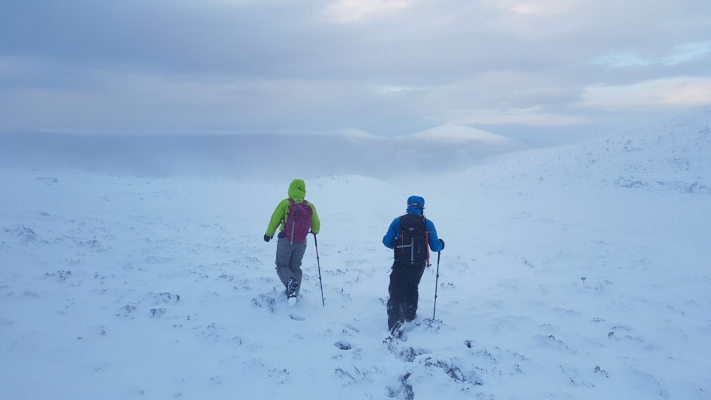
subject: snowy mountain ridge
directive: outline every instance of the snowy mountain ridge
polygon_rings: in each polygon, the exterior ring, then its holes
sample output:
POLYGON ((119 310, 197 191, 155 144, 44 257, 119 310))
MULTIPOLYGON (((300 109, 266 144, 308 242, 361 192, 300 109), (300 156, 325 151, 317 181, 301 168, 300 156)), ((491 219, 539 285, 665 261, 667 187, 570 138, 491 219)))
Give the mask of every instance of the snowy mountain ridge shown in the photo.
POLYGON ((484 167, 476 167, 477 174, 468 174, 469 180, 486 180, 482 176, 498 176, 502 185, 518 185, 524 180, 536 180, 540 183, 555 178, 553 185, 571 185, 584 180, 589 187, 602 187, 611 186, 640 189, 655 192, 682 192, 711 194, 711 157, 711 108, 707 107, 692 113, 632 131, 612 134, 586 143, 558 148, 518 152, 511 156, 505 155, 483 162, 484 167), (496 174, 495 171, 502 167, 508 174, 496 174))

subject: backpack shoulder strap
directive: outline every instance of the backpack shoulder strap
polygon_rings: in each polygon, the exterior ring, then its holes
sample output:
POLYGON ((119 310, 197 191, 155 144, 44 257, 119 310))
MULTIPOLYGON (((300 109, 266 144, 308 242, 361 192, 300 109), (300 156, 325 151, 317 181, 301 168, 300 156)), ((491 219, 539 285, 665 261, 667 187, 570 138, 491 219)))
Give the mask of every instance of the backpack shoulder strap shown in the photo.
POLYGON ((296 203, 294 199, 290 198, 286 199, 292 204, 290 205, 295 205, 296 203))
POLYGON ((423 216, 422 221, 424 225, 425 237, 426 260, 426 267, 428 268, 431 266, 430 261, 429 237, 429 233, 430 233, 427 229, 427 221, 423 213, 423 216))

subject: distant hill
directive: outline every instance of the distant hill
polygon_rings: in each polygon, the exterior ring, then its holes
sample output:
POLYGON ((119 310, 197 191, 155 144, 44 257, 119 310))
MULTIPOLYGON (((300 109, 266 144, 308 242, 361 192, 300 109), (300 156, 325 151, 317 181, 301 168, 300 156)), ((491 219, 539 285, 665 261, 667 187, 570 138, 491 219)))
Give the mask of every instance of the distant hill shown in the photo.
POLYGON ((505 148, 522 147, 523 145, 519 142, 493 133, 462 125, 448 124, 437 127, 414 134, 396 137, 396 139, 403 140, 412 140, 443 145, 478 145, 493 146, 505 148))
POLYGON ((357 129, 345 129, 325 132, 295 131, 215 135, 115 136, 85 136, 49 133, 0 134, 0 167, 17 166, 29 168, 60 169, 153 176, 192 175, 199 177, 247 177, 280 176, 287 173, 306 177, 324 175, 363 175, 386 179, 405 174, 437 173, 455 167, 465 166, 486 157, 523 148, 523 144, 494 134, 463 126, 445 125, 427 131, 397 138, 383 138, 357 129))

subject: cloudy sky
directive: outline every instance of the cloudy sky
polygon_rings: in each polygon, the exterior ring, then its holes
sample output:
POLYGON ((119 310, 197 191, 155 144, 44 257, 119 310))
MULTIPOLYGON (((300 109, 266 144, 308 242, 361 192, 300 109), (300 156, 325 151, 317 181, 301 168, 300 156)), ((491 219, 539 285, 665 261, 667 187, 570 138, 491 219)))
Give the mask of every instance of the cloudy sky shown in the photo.
POLYGON ((0 132, 41 131, 96 133, 175 133, 267 131, 289 129, 322 130, 354 128, 385 136, 412 133, 446 123, 463 124, 520 138, 548 131, 573 135, 631 123, 711 103, 711 0, 166 0, 3 0, 0 4, 0 132))

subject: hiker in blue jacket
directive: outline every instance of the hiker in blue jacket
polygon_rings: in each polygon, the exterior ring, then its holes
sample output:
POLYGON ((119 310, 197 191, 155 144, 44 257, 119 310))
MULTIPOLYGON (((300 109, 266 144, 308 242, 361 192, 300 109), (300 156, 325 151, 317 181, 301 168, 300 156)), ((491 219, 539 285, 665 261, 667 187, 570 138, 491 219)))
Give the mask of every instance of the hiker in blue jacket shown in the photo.
POLYGON ((386 247, 394 250, 394 261, 390 276, 389 293, 390 297, 387 304, 388 326, 391 333, 395 333, 404 322, 415 320, 418 303, 418 286, 425 269, 429 264, 429 251, 436 252, 443 250, 445 245, 443 240, 438 238, 436 229, 433 222, 425 218, 423 213, 425 202, 423 198, 418 196, 410 196, 407 202, 407 213, 393 221, 383 239, 383 243, 386 247))

